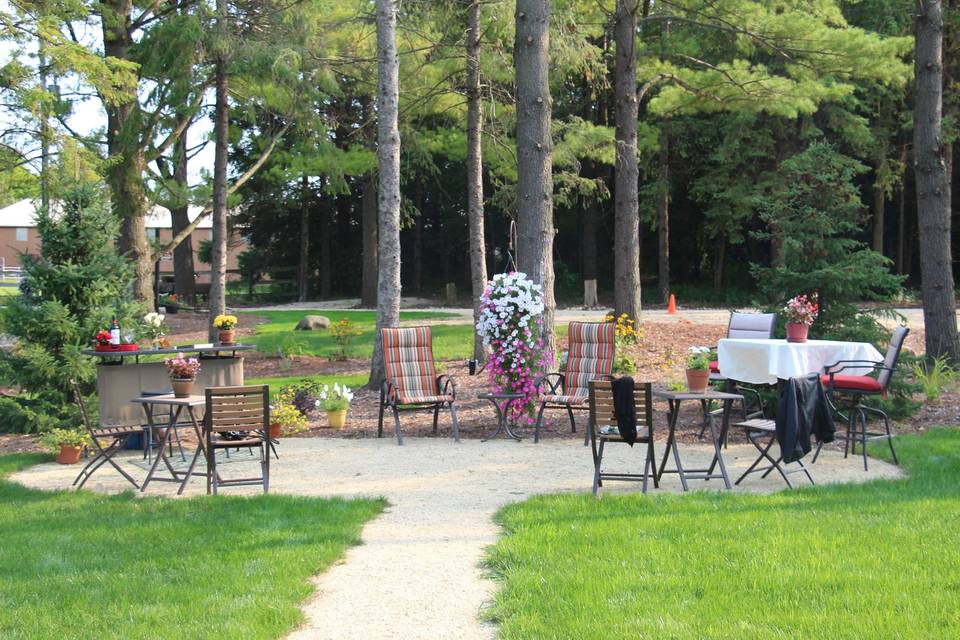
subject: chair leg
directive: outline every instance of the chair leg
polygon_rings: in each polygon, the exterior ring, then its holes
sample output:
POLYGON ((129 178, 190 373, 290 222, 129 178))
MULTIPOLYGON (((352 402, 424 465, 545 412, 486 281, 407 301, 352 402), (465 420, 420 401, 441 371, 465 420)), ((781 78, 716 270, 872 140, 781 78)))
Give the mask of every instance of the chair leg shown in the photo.
POLYGON ((818 456, 819 456, 822 449, 823 443, 822 441, 818 441, 816 450, 813 457, 812 456, 811 464, 816 463, 818 456))
POLYGON ((571 433, 576 433, 576 425, 574 415, 572 409, 569 405, 566 407, 571 427, 571 433))
POLYGON ((647 456, 650 462, 653 480, 654 484, 654 488, 659 488, 659 475, 657 471, 657 465, 656 456, 654 448, 654 441, 651 433, 649 436, 648 447, 648 452, 647 456))
POLYGON ((433 417, 433 433, 436 434, 438 433, 438 418, 439 414, 440 404, 436 404, 434 408, 433 417))
POLYGON ((850 448, 853 441, 852 436, 854 417, 852 409, 851 408, 847 421, 847 432, 844 447, 844 458, 846 459, 848 456, 848 452, 850 448))
POLYGON ((392 408, 395 425, 395 432, 397 440, 398 445, 402 446, 403 442, 400 421, 399 416, 399 412, 396 406, 393 406, 392 408))
MULTIPOLYGON (((650 458, 649 454, 645 457, 644 466, 642 486, 642 493, 646 494, 648 486, 648 476, 651 462, 650 458)), ((648 453, 649 451, 649 443, 648 445, 648 453)))
POLYGON ((378 421, 377 437, 382 439, 383 433, 383 428, 384 412, 385 408, 383 395, 381 391, 378 421))
POLYGON ((862 441, 862 451, 864 466, 864 470, 868 471, 867 442, 867 434, 866 413, 859 409, 859 415, 860 415, 862 431, 861 435, 862 441))
MULTIPOLYGON (((453 402, 449 404, 451 415, 453 436, 456 442, 460 443, 460 435, 459 431, 457 415, 455 406, 453 402)), ((434 423, 436 426, 436 417, 434 423)), ((434 432, 436 432, 436 428, 435 426, 434 432)))
POLYGON ((887 415, 881 411, 884 422, 887 441, 890 449, 894 464, 899 465, 899 461, 894 448, 893 441, 893 437, 890 431, 889 421, 887 415))
POLYGON ((594 478, 592 491, 595 496, 602 485, 601 476, 601 468, 604 445, 604 440, 601 439, 599 445, 597 456, 595 462, 594 478))
POLYGON ((535 429, 534 443, 539 443, 539 436, 542 422, 542 418, 545 407, 546 402, 541 402, 537 417, 535 429))

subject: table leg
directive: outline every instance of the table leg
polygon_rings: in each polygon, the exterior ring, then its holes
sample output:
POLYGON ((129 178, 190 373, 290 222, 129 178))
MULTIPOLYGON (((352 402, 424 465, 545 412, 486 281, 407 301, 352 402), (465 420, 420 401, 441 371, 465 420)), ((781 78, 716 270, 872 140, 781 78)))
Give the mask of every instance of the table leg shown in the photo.
POLYGON ((481 440, 482 443, 492 439, 498 435, 502 429, 504 422, 504 412, 501 408, 500 404, 495 400, 491 398, 488 398, 495 408, 497 416, 497 421, 496 428, 481 440))
POLYGON ((675 421, 674 417, 675 413, 673 407, 673 401, 668 399, 668 436, 664 453, 660 466, 658 477, 658 481, 662 480, 662 476, 665 470, 665 466, 670 454, 672 445, 674 438, 675 421))
MULTIPOLYGON (((187 407, 188 414, 198 439, 198 446, 203 453, 205 460, 207 456, 206 442, 203 436, 203 433, 192 406, 187 407)), ((218 482, 222 482, 222 478, 217 471, 216 476, 218 482)))
POLYGON ((662 476, 666 469, 666 463, 671 453, 672 452, 679 477, 684 491, 688 491, 688 485, 684 470, 680 459, 679 452, 676 442, 675 430, 678 421, 680 400, 669 400, 669 415, 668 422, 669 430, 667 443, 660 469, 658 479, 662 479, 662 476))
POLYGON ((518 399, 512 398, 504 405, 503 412, 504 427, 506 432, 509 436, 517 441, 522 441, 521 437, 515 434, 512 430, 510 422, 510 408, 518 399))
POLYGON ((721 443, 725 437, 729 426, 729 415, 732 404, 732 400, 723 400, 723 422, 719 438, 712 420, 710 424, 715 453, 714 459, 707 473, 708 476, 712 475, 715 465, 719 464, 721 473, 726 489, 730 490, 732 487, 721 452, 721 443))
MULTIPOLYGON (((167 441, 170 437, 172 427, 168 427, 160 441, 160 446, 158 450, 158 456, 154 458, 147 475, 140 488, 141 492, 145 492, 156 471, 161 459, 166 459, 164 446, 165 448, 167 441)), ((145 402, 144 409, 151 427, 151 432, 153 427, 152 418, 152 412, 149 411, 145 402)), ((169 468, 169 460, 167 464, 169 468)))

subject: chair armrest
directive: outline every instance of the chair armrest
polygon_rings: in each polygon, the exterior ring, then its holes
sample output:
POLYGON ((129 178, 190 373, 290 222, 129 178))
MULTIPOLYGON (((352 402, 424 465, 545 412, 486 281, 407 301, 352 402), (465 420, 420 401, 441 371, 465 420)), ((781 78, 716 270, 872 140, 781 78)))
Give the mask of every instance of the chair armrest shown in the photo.
POLYGON ((380 399, 383 406, 391 406, 396 403, 396 390, 394 386, 391 382, 384 380, 381 384, 381 395, 380 399))
POLYGON ((836 373, 837 374, 847 369, 861 369, 870 368, 874 371, 892 371, 894 370, 879 363, 870 363, 866 361, 861 361, 863 364, 854 364, 846 365, 834 370, 828 371, 831 381, 836 373))
POLYGON ((439 394, 444 395, 451 395, 455 401, 456 397, 457 385, 455 377, 446 374, 436 377, 436 387, 439 394))
POLYGON ((824 367, 824 373, 830 373, 833 368, 843 364, 861 363, 859 364, 864 365, 878 366, 883 364, 882 361, 858 360, 839 360, 834 363, 824 367))
POLYGON ((535 388, 538 396, 545 395, 563 395, 563 391, 565 387, 565 375, 561 373, 550 373, 541 377, 535 384, 535 388), (541 390, 544 385, 546 386, 546 394, 541 390))

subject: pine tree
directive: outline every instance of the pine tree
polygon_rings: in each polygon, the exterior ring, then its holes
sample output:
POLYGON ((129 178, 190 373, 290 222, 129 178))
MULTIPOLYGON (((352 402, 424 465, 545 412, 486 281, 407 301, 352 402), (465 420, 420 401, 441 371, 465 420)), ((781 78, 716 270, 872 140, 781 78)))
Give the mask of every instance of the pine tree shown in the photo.
POLYGON ((95 333, 109 325, 112 316, 116 316, 123 327, 132 327, 141 310, 137 304, 129 302, 133 271, 132 266, 115 252, 115 244, 119 235, 119 223, 100 194, 102 190, 88 184, 70 187, 60 198, 60 214, 38 215, 37 230, 43 239, 40 255, 23 255, 24 277, 18 294, 0 312, 1 330, 17 340, 12 349, 0 353, 0 376, 21 389, 21 395, 0 400, 0 425, 7 429, 26 432, 77 426, 77 417, 67 383, 74 378, 90 391, 95 372, 93 358, 81 355, 81 350, 92 346, 95 333))

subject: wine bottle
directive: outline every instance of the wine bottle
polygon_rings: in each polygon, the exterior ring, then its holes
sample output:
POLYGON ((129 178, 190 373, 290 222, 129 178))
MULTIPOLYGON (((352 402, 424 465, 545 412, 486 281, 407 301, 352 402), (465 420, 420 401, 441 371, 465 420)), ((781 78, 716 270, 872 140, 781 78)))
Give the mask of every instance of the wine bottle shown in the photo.
POLYGON ((120 327, 117 320, 115 316, 114 316, 111 323, 110 332, 111 338, 110 342, 114 345, 121 345, 121 334, 120 327))

